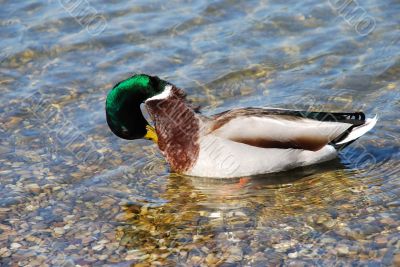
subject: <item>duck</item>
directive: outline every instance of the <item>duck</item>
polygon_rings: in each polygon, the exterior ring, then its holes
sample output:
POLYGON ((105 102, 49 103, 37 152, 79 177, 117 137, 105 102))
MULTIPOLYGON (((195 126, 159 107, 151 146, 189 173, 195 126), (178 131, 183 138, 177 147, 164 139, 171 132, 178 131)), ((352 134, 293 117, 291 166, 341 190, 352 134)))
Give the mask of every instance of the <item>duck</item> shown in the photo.
POLYGON ((368 119, 363 112, 335 112, 307 111, 262 107, 239 107, 205 117, 186 97, 186 93, 175 85, 158 77, 145 74, 135 74, 116 84, 108 93, 105 105, 107 125, 115 135, 126 140, 143 139, 152 140, 158 147, 168 163, 172 172, 190 176, 227 178, 251 176, 279 172, 328 161, 337 157, 340 151, 369 131, 375 126, 378 120, 377 116, 368 119))

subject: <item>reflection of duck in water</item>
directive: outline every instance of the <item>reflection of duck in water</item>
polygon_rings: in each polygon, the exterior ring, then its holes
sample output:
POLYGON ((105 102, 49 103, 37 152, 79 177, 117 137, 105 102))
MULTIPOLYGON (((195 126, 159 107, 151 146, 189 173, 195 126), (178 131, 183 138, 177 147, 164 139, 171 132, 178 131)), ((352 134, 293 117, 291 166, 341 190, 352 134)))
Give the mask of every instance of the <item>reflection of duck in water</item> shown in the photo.
MULTIPOLYGON (((157 261, 175 266, 181 264, 187 266, 205 264, 209 266, 232 261, 245 263, 244 257, 234 249, 228 247, 243 248, 255 240, 263 237, 262 246, 266 248, 272 246, 278 232, 272 229, 279 229, 279 235, 285 235, 285 225, 300 236, 293 236, 294 239, 311 238, 307 233, 314 230, 309 226, 325 231, 333 229, 340 219, 337 215, 326 212, 339 200, 345 203, 350 203, 354 193, 348 189, 360 186, 357 179, 347 177, 345 171, 337 170, 339 165, 324 164, 318 168, 308 167, 300 170, 285 172, 285 174, 270 174, 263 177, 250 177, 234 179, 219 179, 190 177, 173 174, 169 177, 166 189, 159 197, 165 200, 164 204, 152 205, 153 204, 130 203, 124 207, 127 220, 121 228, 121 244, 129 249, 139 249, 137 258, 133 262, 148 262, 157 261), (309 214, 324 215, 323 220, 312 225, 308 220, 309 214), (283 183, 276 182, 284 179, 283 183)), ((246 253, 250 255, 259 252, 259 247, 249 248, 246 253)), ((356 209, 365 204, 357 203, 356 209)))
POLYGON ((281 171, 331 160, 336 157, 337 150, 348 145, 374 127, 377 119, 365 119, 364 113, 339 113, 311 112, 265 108, 240 108, 227 111, 208 117, 198 114, 186 101, 184 92, 170 83, 159 78, 142 74, 133 76, 117 84, 107 96, 106 107, 107 122, 111 129, 117 136, 127 139, 148 138, 156 141, 174 172, 195 176, 210 177, 236 177, 281 171), (148 113, 155 124, 154 128, 147 124, 142 112, 148 113))

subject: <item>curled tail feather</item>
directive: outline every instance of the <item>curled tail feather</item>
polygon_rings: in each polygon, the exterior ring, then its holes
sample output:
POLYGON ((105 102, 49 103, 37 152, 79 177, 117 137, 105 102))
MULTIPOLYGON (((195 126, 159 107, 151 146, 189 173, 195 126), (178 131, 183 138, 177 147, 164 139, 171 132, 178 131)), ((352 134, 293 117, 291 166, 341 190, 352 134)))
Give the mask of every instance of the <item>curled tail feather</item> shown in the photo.
POLYGON ((374 118, 366 118, 365 123, 360 125, 351 127, 346 133, 335 140, 332 143, 333 146, 338 149, 342 149, 350 144, 369 131, 375 126, 378 120, 378 116, 376 114, 374 118))

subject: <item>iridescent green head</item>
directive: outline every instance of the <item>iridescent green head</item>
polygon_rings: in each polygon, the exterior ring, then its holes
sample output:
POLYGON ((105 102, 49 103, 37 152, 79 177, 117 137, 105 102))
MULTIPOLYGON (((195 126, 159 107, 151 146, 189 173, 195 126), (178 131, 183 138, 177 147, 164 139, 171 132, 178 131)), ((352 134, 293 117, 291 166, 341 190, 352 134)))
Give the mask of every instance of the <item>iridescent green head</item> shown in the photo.
POLYGON ((137 74, 115 85, 108 95, 106 102, 106 116, 108 124, 113 133, 122 138, 129 140, 143 138, 146 133, 146 127, 147 123, 141 112, 140 105, 147 99, 164 91, 165 86, 169 84, 155 76, 151 76, 143 74, 137 74))

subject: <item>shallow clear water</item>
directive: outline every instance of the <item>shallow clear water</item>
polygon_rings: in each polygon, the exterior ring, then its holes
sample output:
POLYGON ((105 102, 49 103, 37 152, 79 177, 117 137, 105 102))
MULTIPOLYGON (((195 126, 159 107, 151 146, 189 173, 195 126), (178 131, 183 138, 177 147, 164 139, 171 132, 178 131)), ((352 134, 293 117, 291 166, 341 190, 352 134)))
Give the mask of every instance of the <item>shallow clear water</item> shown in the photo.
POLYGON ((353 2, 340 8, 342 1, 212 1, 153 3, 120 3, 116 1, 60 1, 46 3, 30 1, 1 1, 0 22, 0 85, 1 91, 0 114, 0 266, 27 266, 102 266, 127 266, 137 263, 160 265, 244 266, 289 265, 400 265, 400 244, 399 115, 400 27, 399 20, 400 2, 396 0, 353 2), (114 84, 134 72, 155 74, 185 89, 192 100, 202 106, 205 115, 238 106, 271 106, 297 109, 343 111, 363 110, 368 114, 378 114, 380 119, 377 127, 343 152, 338 159, 324 164, 278 174, 227 180, 192 178, 169 173, 168 166, 154 145, 147 141, 125 141, 113 136, 105 122, 104 105, 106 94, 114 84))

